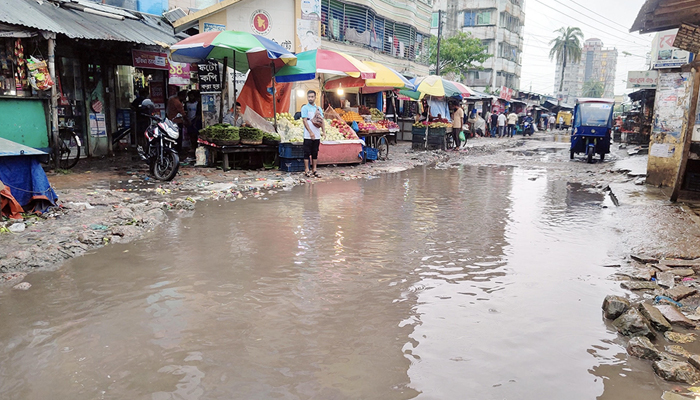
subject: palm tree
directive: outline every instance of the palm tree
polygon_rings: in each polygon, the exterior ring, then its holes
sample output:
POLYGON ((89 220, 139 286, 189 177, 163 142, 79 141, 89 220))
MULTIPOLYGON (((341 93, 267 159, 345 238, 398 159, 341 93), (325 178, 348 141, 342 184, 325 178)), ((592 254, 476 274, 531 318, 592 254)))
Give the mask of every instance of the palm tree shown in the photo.
POLYGON ((582 90, 581 96, 584 97, 600 98, 604 95, 605 91, 605 86, 602 81, 596 80, 589 80, 584 83, 582 90))
POLYGON ((561 77, 559 89, 560 93, 563 87, 564 75, 567 63, 569 60, 575 63, 581 61, 583 33, 579 27, 563 27, 553 32, 559 33, 559 36, 551 40, 549 44, 552 46, 549 55, 550 59, 556 58, 556 61, 562 63, 561 77))

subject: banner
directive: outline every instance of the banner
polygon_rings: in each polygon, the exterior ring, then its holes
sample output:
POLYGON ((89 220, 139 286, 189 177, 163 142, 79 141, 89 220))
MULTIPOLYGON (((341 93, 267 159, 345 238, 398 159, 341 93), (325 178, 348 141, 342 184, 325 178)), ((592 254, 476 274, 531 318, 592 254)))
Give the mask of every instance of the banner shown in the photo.
POLYGON ((628 71, 627 88, 630 89, 656 89, 658 82, 658 71, 653 70, 649 71, 628 71))
POLYGON ((218 63, 212 62, 197 64, 197 72, 199 80, 200 92, 205 93, 221 92, 222 90, 221 80, 218 63))
POLYGON ((189 85, 191 80, 190 77, 190 64, 186 63, 170 62, 169 81, 169 85, 184 86, 189 85))
POLYGON ((679 68, 683 65, 691 62, 693 58, 692 53, 673 47, 673 44, 677 34, 678 29, 672 29, 666 31, 658 32, 652 41, 651 62, 652 69, 673 68, 679 68))
POLYGON ((165 70, 169 70, 170 68, 168 64, 168 55, 164 53, 150 51, 136 50, 132 50, 132 58, 133 66, 137 68, 154 69, 165 70))

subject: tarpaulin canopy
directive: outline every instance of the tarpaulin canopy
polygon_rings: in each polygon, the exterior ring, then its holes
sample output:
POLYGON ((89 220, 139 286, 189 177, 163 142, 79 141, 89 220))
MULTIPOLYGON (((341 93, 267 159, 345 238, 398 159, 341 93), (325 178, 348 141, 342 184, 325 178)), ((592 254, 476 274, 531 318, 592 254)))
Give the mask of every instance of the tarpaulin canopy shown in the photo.
POLYGON ((244 112, 247 107, 251 108, 262 117, 271 118, 275 116, 276 110, 288 110, 290 106, 291 93, 292 87, 292 83, 275 83, 276 96, 273 97, 271 90, 272 83, 272 70, 269 68, 254 68, 248 75, 248 77, 237 99, 241 104, 244 112))
POLYGON ((0 157, 0 180, 9 189, 12 196, 23 209, 26 212, 45 212, 50 206, 54 205, 58 197, 50 185, 47 177, 36 156, 8 156, 4 157, 0 157))

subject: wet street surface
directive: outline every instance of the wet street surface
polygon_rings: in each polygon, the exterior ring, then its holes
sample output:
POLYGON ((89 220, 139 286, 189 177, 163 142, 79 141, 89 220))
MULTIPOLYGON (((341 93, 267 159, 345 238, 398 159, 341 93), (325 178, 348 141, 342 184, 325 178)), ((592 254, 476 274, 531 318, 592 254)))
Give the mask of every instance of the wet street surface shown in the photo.
MULTIPOLYGON (((200 201, 188 217, 171 219, 136 243, 111 245, 65 263, 59 270, 34 273, 27 277, 31 291, 0 291, 0 392, 3 399, 467 399, 655 399, 674 386, 657 378, 645 362, 628 357, 617 334, 601 316, 601 301, 607 294, 624 294, 606 266, 619 263, 629 250, 622 233, 643 236, 648 228, 631 219, 632 211, 619 207, 601 190, 549 177, 543 169, 460 166, 448 168, 421 168, 360 180, 338 180, 297 187, 271 197, 232 202, 200 201)), ((624 193, 623 202, 634 197, 624 193)))

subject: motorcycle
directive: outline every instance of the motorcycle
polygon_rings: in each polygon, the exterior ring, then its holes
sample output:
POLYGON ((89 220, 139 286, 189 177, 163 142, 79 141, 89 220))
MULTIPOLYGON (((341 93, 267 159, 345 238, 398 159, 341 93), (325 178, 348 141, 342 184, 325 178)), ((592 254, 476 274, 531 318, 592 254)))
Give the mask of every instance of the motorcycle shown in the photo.
POLYGON ((532 122, 530 121, 525 121, 523 124, 523 136, 528 136, 526 135, 532 136, 534 131, 533 129, 532 122))
POLYGON ((147 162, 149 166, 151 174, 157 179, 165 181, 171 181, 176 175, 179 168, 179 157, 177 152, 174 148, 179 137, 179 131, 177 125, 168 119, 162 119, 156 116, 148 115, 152 122, 150 126, 145 130, 144 134, 146 138, 146 149, 139 145, 137 150, 142 160, 147 162))

